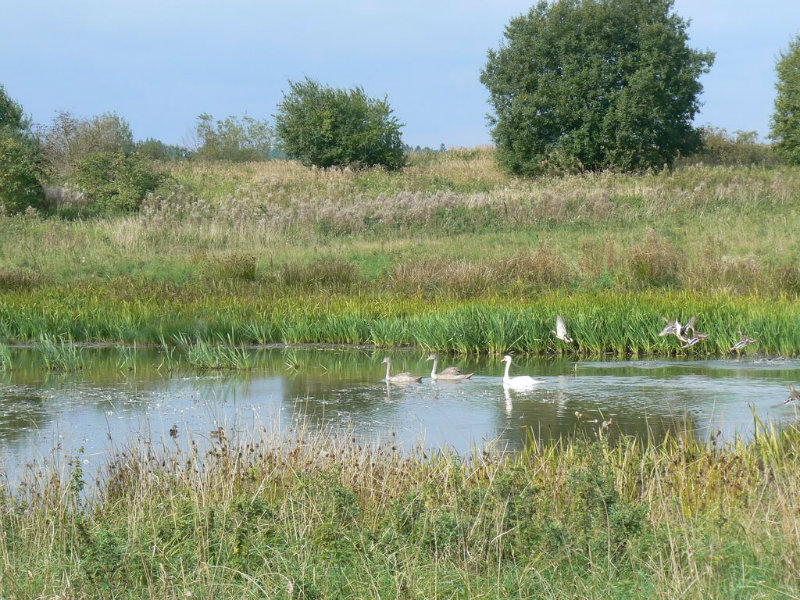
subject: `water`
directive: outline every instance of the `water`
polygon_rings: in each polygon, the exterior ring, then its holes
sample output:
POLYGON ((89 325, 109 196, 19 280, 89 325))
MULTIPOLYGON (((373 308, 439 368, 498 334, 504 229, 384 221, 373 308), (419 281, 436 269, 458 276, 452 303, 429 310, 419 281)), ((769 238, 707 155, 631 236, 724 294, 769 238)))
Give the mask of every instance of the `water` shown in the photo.
POLYGON ((78 457, 92 472, 112 451, 141 439, 163 440, 168 444, 192 439, 207 442, 218 427, 245 434, 264 428, 290 428, 300 423, 344 431, 365 441, 395 440, 403 447, 449 448, 465 453, 488 442, 513 450, 524 447, 532 436, 545 439, 574 434, 597 435, 605 421, 609 434, 661 438, 669 431, 690 431, 701 440, 752 436, 754 411, 762 421, 781 426, 798 423, 798 406, 781 404, 788 396, 788 384, 800 384, 800 360, 762 359, 689 361, 675 360, 594 362, 548 361, 515 358, 511 374, 530 374, 543 382, 530 392, 507 391, 502 384, 503 365, 495 358, 443 360, 443 367, 455 363, 475 377, 463 382, 430 381, 430 363, 417 351, 392 352, 393 372, 408 370, 426 377, 421 384, 401 385, 384 383, 383 351, 317 349, 261 350, 256 353, 256 369, 246 374, 195 373, 185 368, 170 375, 161 367, 165 357, 154 351, 136 353, 136 371, 121 370, 122 355, 114 349, 84 349, 88 368, 80 374, 47 374, 32 350, 15 350, 13 372, 0 373, 0 468, 9 483, 17 482, 28 463, 62 463, 65 457, 78 457), (179 432, 171 442, 170 430, 179 432))

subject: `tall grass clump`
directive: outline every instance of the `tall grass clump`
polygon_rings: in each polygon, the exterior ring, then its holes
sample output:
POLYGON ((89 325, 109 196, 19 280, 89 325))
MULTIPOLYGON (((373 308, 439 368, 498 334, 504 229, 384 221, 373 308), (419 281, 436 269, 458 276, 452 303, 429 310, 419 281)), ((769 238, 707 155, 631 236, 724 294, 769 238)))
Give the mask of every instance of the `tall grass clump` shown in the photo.
POLYGON ((792 597, 800 593, 800 542, 797 536, 800 489, 800 437, 796 431, 761 428, 751 442, 740 440, 721 446, 700 443, 690 435, 677 435, 659 443, 606 436, 531 443, 526 451, 510 456, 488 446, 463 457, 449 451, 399 450, 392 441, 363 444, 350 437, 302 427, 288 431, 244 434, 219 429, 207 442, 147 442, 120 449, 96 480, 92 497, 81 493, 84 474, 73 467, 61 476, 45 469, 33 473, 20 492, 1 495, 0 593, 10 597, 197 597, 218 596, 291 598, 296 597, 645 597, 653 598, 792 597))
POLYGON ((202 370, 250 370, 252 366, 251 354, 244 347, 235 345, 230 337, 226 339, 220 338, 216 344, 202 339, 194 341, 183 335, 176 337, 177 345, 184 351, 187 362, 193 367, 202 370))
POLYGON ((8 371, 12 370, 13 366, 11 352, 8 346, 4 344, 0 343, 0 371, 8 371))
POLYGON ((85 365, 83 350, 70 338, 59 338, 50 334, 44 333, 36 340, 35 347, 43 362, 46 370, 69 373, 83 370, 85 365))

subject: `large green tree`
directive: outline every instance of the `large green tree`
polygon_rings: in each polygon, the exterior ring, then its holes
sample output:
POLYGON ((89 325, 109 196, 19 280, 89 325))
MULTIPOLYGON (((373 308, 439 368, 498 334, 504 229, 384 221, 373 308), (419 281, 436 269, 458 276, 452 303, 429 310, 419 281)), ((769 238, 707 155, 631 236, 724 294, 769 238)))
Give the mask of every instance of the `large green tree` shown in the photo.
POLYGON ((4 87, 0 84, 0 211, 10 213, 21 212, 29 207, 38 208, 45 208, 44 191, 41 182, 45 174, 44 161, 35 138, 30 130, 30 123, 24 116, 22 106, 9 97, 5 91, 4 87))
POLYGON ((489 117, 500 163, 514 174, 530 175, 552 170, 582 171, 606 169, 633 170, 672 164, 679 154, 693 152, 700 144, 700 134, 692 125, 702 87, 697 78, 713 64, 713 53, 695 51, 688 46, 687 22, 673 12, 673 0, 557 0, 551 3, 542 1, 525 15, 513 19, 506 27, 500 49, 490 51, 480 80, 488 88, 493 112, 489 117))
POLYGON ((782 53, 776 65, 777 76, 776 89, 775 110, 772 117, 770 137, 776 142, 775 147, 782 158, 793 164, 800 164, 800 35, 790 42, 788 50, 782 53))
POLYGON ((298 159, 305 163, 322 167, 339 166, 353 166, 358 167, 382 165, 389 169, 397 169, 403 166, 405 158, 400 129, 403 125, 393 116, 393 112, 386 99, 381 100, 368 97, 360 86, 349 90, 331 88, 307 78, 298 82, 289 82, 290 92, 284 95, 275 118, 276 132, 288 157, 298 159))

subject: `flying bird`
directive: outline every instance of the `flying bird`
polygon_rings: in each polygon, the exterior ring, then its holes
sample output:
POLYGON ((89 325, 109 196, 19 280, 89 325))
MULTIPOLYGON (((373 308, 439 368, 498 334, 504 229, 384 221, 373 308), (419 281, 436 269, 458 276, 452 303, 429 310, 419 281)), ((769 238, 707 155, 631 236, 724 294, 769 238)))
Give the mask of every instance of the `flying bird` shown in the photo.
POLYGON ((756 340, 752 338, 746 336, 739 330, 740 339, 728 350, 731 351, 737 351, 741 349, 750 344, 754 343, 756 340))
POLYGON ((800 390, 795 389, 794 385, 790 385, 790 394, 788 398, 782 404, 787 404, 793 401, 800 401, 800 390))
POLYGON ((683 332, 684 332, 688 335, 689 330, 691 329, 692 333, 693 338, 694 337, 695 331, 696 316, 692 316, 687 322, 685 326, 683 328, 683 332))
POLYGON ((660 338, 672 334, 676 335, 680 340, 681 338, 682 326, 678 320, 669 321, 666 317, 662 317, 666 324, 662 331, 658 334, 660 338))
POLYGON ((682 345, 682 348, 688 348, 708 338, 710 336, 705 333, 694 333, 693 337, 685 340, 685 344, 682 345))
POLYGON ((551 332, 559 339, 566 343, 572 343, 573 341, 567 334, 566 324, 562 316, 558 315, 556 319, 556 330, 551 332))

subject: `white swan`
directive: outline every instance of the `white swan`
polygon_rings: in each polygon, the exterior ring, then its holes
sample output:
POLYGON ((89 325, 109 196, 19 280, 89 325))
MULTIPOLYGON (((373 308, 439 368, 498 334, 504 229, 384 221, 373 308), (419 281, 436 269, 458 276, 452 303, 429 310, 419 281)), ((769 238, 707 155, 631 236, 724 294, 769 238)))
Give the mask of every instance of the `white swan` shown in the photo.
POLYGON ((386 357, 383 361, 387 366, 386 374, 385 378, 387 382, 402 383, 408 383, 419 382, 422 380, 422 376, 415 376, 409 372, 405 372, 394 375, 390 375, 391 361, 389 357, 386 357))
POLYGON ((444 380, 463 380, 471 378, 474 373, 465 374, 458 368, 454 366, 448 367, 437 374, 438 358, 436 354, 430 354, 427 360, 433 360, 433 366, 430 379, 435 380, 439 379, 444 380))
POLYGON ((512 359, 510 355, 505 355, 502 360, 502 361, 506 363, 503 381, 504 387, 515 390, 527 390, 532 388, 543 382, 526 375, 513 377, 509 377, 509 371, 512 359))

